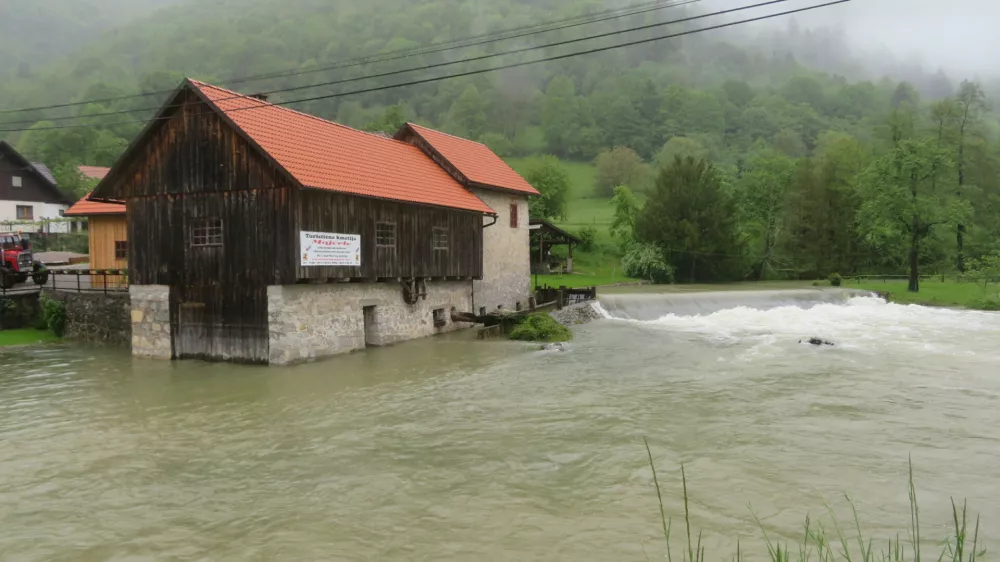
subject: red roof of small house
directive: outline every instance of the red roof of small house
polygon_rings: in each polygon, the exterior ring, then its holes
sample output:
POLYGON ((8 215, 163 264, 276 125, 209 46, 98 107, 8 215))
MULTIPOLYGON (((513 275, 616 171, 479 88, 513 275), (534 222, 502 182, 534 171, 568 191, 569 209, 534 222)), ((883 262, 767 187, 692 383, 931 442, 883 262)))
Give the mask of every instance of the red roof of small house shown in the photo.
POLYGON ((88 166, 81 165, 77 169, 86 177, 99 180, 104 178, 111 169, 106 167, 88 166))
POLYGON ((83 216, 106 215, 125 215, 127 206, 123 203, 110 203, 94 201, 89 200, 91 193, 88 193, 85 197, 81 199, 65 212, 63 216, 83 216))
POLYGON ((529 195, 539 195, 538 191, 489 148, 483 144, 444 133, 408 122, 406 126, 419 136, 473 184, 519 192, 529 195))
POLYGON ((493 210, 458 182, 418 148, 407 143, 371 134, 201 82, 190 80, 193 85, 255 143, 304 187, 403 202, 459 209, 494 215, 493 210))

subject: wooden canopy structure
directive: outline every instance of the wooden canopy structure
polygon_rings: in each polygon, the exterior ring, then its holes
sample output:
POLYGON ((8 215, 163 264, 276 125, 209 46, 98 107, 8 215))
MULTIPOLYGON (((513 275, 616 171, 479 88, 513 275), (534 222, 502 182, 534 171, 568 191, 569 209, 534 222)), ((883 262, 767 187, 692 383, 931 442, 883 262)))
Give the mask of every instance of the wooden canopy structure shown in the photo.
POLYGON ((531 266, 534 273, 551 273, 550 249, 557 246, 568 246, 568 254, 563 273, 573 273, 573 254, 574 248, 583 242, 580 238, 556 226, 552 223, 543 219, 531 219, 529 223, 532 262, 531 266))

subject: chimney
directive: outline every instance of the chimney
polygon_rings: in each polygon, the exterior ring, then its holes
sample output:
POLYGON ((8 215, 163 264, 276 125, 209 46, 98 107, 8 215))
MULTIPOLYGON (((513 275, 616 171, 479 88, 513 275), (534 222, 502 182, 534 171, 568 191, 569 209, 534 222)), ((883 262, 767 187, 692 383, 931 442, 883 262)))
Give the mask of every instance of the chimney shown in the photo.
POLYGON ((258 93, 254 94, 251 94, 249 97, 257 99, 266 102, 268 101, 268 95, 264 93, 258 93))

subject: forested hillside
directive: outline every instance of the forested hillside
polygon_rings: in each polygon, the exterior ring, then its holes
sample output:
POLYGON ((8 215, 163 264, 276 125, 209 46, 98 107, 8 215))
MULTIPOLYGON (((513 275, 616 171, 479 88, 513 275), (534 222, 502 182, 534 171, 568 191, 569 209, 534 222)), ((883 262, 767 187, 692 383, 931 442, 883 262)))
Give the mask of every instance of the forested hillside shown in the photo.
POLYGON ((22 78, 29 78, 38 66, 71 52, 96 38, 102 33, 136 18, 146 15, 161 7, 175 3, 179 0, 5 0, 0 3, 0 70, 0 77, 15 75, 22 78))
MULTIPOLYGON (((1000 229, 996 120, 990 110, 990 90, 936 70, 907 66, 905 78, 880 75, 854 54, 838 31, 804 31, 789 17, 778 24, 737 27, 476 76, 297 103, 292 107, 361 128, 392 131, 404 120, 414 120, 484 142, 506 157, 556 156, 564 161, 597 162, 597 196, 609 198, 619 185, 648 198, 647 210, 628 210, 628 194, 620 190, 616 244, 606 251, 649 256, 657 254, 685 280, 906 271, 913 251, 918 262, 935 270, 965 268, 965 259, 993 251, 1000 229), (708 195, 680 200, 679 184, 708 195), (672 218, 668 229, 650 208, 672 218)), ((344 93, 666 35, 722 22, 717 17, 425 71, 420 67, 699 15, 698 5, 675 6, 546 33, 417 55, 405 50, 608 10, 603 2, 562 0, 430 1, 352 0, 331 3, 321 0, 220 0, 180 3, 106 36, 28 76, 0 84, 0 109, 119 97, 144 92, 151 95, 50 110, 0 114, 0 134, 57 171, 65 189, 83 191, 69 172, 74 164, 110 165, 174 85, 185 75, 220 83, 248 93, 299 88, 271 95, 274 102, 344 93), (376 64, 358 64, 357 58, 375 53, 400 53, 407 56, 376 64), (358 78, 411 67, 415 72, 374 79, 358 78), (275 73, 283 76, 246 82, 233 78, 275 73)), ((729 15, 729 21, 781 10, 774 8, 729 15)), ((557 218, 564 213, 557 203, 538 211, 557 218)), ((551 170, 540 169, 536 177, 552 179, 551 170)))

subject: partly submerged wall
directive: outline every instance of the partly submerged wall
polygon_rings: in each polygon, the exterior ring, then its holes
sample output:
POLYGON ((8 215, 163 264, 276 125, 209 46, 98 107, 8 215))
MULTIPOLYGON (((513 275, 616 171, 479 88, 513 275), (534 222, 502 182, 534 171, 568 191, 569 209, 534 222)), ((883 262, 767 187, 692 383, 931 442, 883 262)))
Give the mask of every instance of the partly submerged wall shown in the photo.
POLYGON ((69 340, 93 344, 127 347, 132 339, 131 302, 129 293, 74 293, 47 289, 43 291, 46 297, 64 303, 66 311, 66 324, 64 337, 69 340))
POLYGON ((451 310, 468 311, 472 305, 472 281, 456 281, 452 282, 427 282, 425 298, 412 305, 404 303, 401 285, 394 283, 337 284, 274 286, 268 288, 268 315, 271 365, 284 365, 314 360, 369 347, 382 346, 459 329, 468 325, 451 322, 451 310))
POLYGON ((131 300, 130 320, 132 331, 132 356, 137 357, 159 359, 172 359, 172 347, 170 313, 170 287, 161 285, 131 285, 129 289, 131 300))

